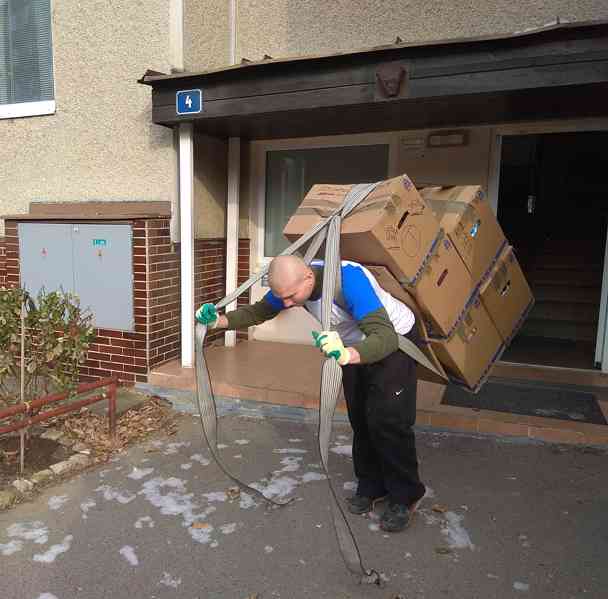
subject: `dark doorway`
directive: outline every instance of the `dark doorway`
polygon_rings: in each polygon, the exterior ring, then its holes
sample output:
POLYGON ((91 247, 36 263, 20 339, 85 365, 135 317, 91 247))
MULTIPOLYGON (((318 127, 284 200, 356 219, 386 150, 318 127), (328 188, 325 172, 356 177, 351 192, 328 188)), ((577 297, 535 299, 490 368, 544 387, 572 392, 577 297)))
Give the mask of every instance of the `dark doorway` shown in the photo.
POLYGON ((503 361, 585 369, 596 368, 595 351, 602 282, 608 208, 608 133, 593 132, 516 136, 503 137, 498 210, 498 217, 507 237, 515 248, 522 267, 536 299, 536 305, 522 329, 503 356, 503 361))

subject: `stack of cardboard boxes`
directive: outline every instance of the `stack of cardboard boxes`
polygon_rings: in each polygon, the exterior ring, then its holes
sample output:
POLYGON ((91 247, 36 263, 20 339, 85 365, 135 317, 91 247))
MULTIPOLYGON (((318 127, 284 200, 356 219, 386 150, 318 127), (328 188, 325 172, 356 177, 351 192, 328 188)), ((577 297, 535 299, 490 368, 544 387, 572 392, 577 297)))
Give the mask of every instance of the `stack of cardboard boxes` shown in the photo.
MULTIPOLYGON (((404 175, 381 183, 341 224, 341 258, 360 262, 370 269, 385 289, 412 307, 416 313, 420 337, 424 340, 424 351, 434 364, 442 365, 449 377, 475 391, 479 389, 489 374, 491 368, 515 334, 532 307, 534 300, 517 260, 479 186, 431 187, 419 189, 404 175)), ((314 185, 284 229, 285 236, 292 242, 341 205, 352 185, 314 185)))

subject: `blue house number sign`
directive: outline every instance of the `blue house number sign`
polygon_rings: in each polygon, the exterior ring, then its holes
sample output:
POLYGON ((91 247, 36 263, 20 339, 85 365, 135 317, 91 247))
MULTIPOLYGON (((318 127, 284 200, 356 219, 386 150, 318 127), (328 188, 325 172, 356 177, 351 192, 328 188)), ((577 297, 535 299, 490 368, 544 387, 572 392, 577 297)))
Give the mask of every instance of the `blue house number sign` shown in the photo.
POLYGON ((176 111, 178 115, 200 113, 202 110, 202 93, 200 89, 194 90, 187 90, 176 92, 176 111))

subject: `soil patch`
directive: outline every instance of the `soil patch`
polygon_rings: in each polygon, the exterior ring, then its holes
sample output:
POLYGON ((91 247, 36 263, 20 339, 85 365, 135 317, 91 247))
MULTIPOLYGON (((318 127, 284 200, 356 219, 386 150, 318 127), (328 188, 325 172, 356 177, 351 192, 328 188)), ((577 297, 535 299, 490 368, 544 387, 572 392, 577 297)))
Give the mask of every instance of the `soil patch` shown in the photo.
POLYGON ((17 478, 28 478, 35 473, 46 468, 59 461, 66 459, 71 455, 70 451, 57 442, 37 436, 31 436, 26 440, 25 451, 24 471, 22 475, 19 470, 19 458, 20 454, 19 435, 9 437, 0 437, 0 488, 8 486, 17 478))

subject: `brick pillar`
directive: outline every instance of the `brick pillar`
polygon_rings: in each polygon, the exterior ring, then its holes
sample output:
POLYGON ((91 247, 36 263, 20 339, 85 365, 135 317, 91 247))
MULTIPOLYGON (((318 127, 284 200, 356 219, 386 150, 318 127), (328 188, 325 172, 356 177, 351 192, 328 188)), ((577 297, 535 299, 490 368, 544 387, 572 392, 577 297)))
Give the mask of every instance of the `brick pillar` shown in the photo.
POLYGON ((3 236, 0 240, 0 288, 5 287, 6 281, 6 265, 5 261, 6 257, 5 252, 5 239, 3 236))

